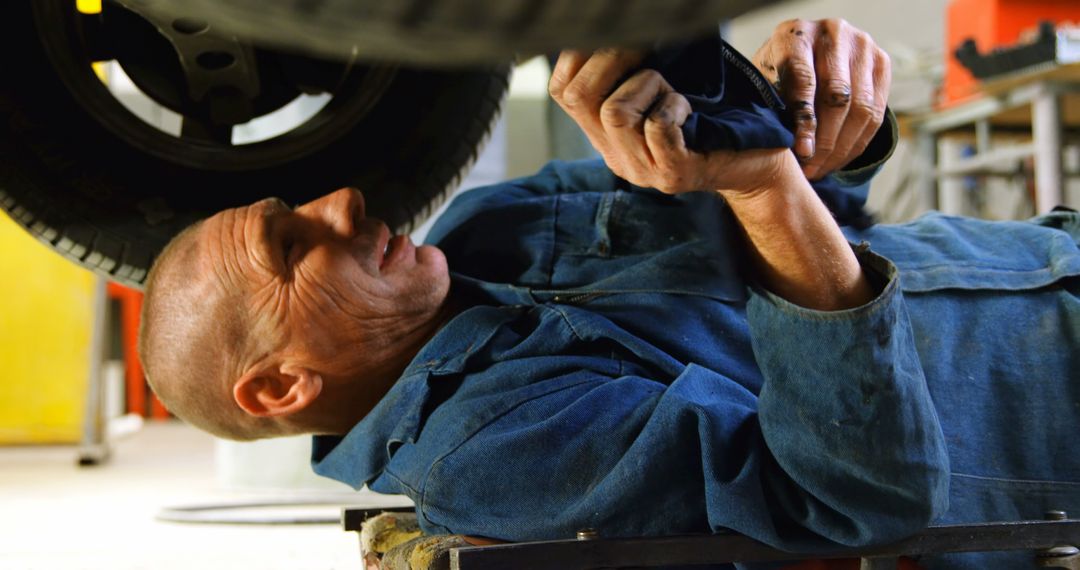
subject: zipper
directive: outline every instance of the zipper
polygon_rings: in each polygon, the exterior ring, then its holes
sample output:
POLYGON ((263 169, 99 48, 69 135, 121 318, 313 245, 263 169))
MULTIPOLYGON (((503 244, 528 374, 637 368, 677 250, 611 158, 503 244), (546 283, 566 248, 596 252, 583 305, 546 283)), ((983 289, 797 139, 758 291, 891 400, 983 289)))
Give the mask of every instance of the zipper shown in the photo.
POLYGON ((725 42, 722 46, 721 53, 727 61, 735 66, 747 76, 757 89, 761 96, 769 106, 775 110, 783 110, 785 106, 780 101, 772 88, 758 70, 743 56, 728 46, 725 42))
POLYGON ((568 295, 555 295, 552 299, 553 302, 565 304, 576 304, 583 303, 603 295, 603 293, 593 292, 589 292, 585 293, 581 293, 568 295))

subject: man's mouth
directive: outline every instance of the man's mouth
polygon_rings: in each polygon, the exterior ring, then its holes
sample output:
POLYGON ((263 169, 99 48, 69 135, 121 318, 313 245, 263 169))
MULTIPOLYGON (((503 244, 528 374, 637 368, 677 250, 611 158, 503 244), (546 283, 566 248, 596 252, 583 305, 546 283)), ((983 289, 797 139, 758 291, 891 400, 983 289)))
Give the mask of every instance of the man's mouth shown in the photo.
POLYGON ((389 254, 391 250, 392 237, 387 240, 384 246, 379 266, 380 270, 384 267, 386 263, 389 258, 389 254))
POLYGON ((385 243, 379 266, 380 271, 399 261, 409 254, 408 250, 413 247, 409 235, 395 235, 389 237, 385 243))

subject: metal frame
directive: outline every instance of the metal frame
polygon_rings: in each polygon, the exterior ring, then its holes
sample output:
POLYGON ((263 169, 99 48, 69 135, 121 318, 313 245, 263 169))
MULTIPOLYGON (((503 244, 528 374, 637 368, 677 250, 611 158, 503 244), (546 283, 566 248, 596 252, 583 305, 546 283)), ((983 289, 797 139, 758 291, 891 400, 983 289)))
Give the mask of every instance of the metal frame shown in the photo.
POLYGON ((83 466, 97 465, 104 462, 109 458, 110 450, 107 439, 107 428, 108 420, 105 416, 105 383, 103 377, 103 366, 108 334, 108 311, 105 279, 96 276, 93 290, 92 325, 89 350, 89 372, 83 422, 82 436, 78 452, 78 465, 83 466))
MULTIPOLYGON (((450 552, 450 570, 489 570, 511 568, 518 570, 582 570, 625 567, 642 568, 682 565, 769 562, 859 558, 861 570, 895 570, 900 557, 946 553, 1033 550, 1033 565, 1080 570, 1080 550, 1068 545, 1080 544, 1080 520, 1066 520, 1064 512, 1052 511, 1047 516, 1057 520, 1006 522, 965 525, 933 526, 909 538, 886 545, 858 548, 841 548, 811 552, 784 552, 741 535, 727 534, 633 538, 595 538, 593 533, 579 533, 579 539, 544 541, 452 548, 450 552)), ((344 509, 343 523, 344 529, 359 532, 362 521, 381 512, 412 512, 412 508, 397 509, 344 509)))
MULTIPOLYGON (((108 358, 111 328, 116 325, 111 316, 110 303, 113 297, 109 292, 112 285, 102 277, 95 276, 92 297, 92 316, 90 342, 88 349, 88 377, 81 436, 77 454, 77 464, 85 468, 106 463, 112 455, 112 442, 141 428, 143 420, 142 413, 133 413, 130 409, 127 414, 109 418, 106 399, 108 395, 104 370, 108 358)), ((129 346, 124 346, 125 351, 134 351, 134 330, 126 331, 131 338, 122 340, 129 346)), ((158 409, 167 416, 167 411, 155 400, 155 418, 159 417, 158 409)), ((141 367, 137 372, 138 382, 143 383, 141 367)), ((137 312, 132 315, 121 315, 124 319, 138 316, 137 312)), ((130 311, 133 307, 125 307, 122 311, 130 311)), ((132 366, 131 362, 126 362, 125 368, 132 366)))

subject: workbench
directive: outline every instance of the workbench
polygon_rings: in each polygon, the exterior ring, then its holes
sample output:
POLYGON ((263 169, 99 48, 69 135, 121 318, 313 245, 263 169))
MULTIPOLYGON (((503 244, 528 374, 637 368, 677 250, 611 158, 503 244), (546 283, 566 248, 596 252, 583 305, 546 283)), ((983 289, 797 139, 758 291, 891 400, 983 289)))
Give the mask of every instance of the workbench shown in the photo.
POLYGON ((980 84, 980 90, 970 97, 931 112, 907 117, 902 126, 904 131, 914 138, 919 163, 917 176, 919 199, 924 209, 938 209, 946 213, 964 214, 957 182, 968 176, 993 176, 1002 174, 1002 167, 1031 157, 1034 164, 1034 211, 1040 215, 1065 202, 1065 176, 1077 174, 1063 170, 1063 148, 1066 134, 1080 131, 1080 31, 1070 30, 1058 33, 1058 55, 1057 60, 998 77, 980 84), (938 152, 941 140, 970 140, 974 138, 974 154, 959 156, 938 152), (1015 139, 1030 132, 1030 138, 1015 139))

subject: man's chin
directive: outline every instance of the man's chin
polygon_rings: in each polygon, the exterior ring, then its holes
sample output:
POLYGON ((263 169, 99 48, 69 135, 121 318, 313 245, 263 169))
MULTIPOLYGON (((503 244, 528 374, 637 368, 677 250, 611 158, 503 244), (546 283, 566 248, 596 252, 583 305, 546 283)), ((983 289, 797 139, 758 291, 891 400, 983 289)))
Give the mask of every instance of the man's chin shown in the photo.
POLYGON ((416 247, 416 259, 417 263, 426 266, 439 270, 438 272, 448 274, 447 262, 444 253, 438 247, 431 245, 421 245, 416 247))

